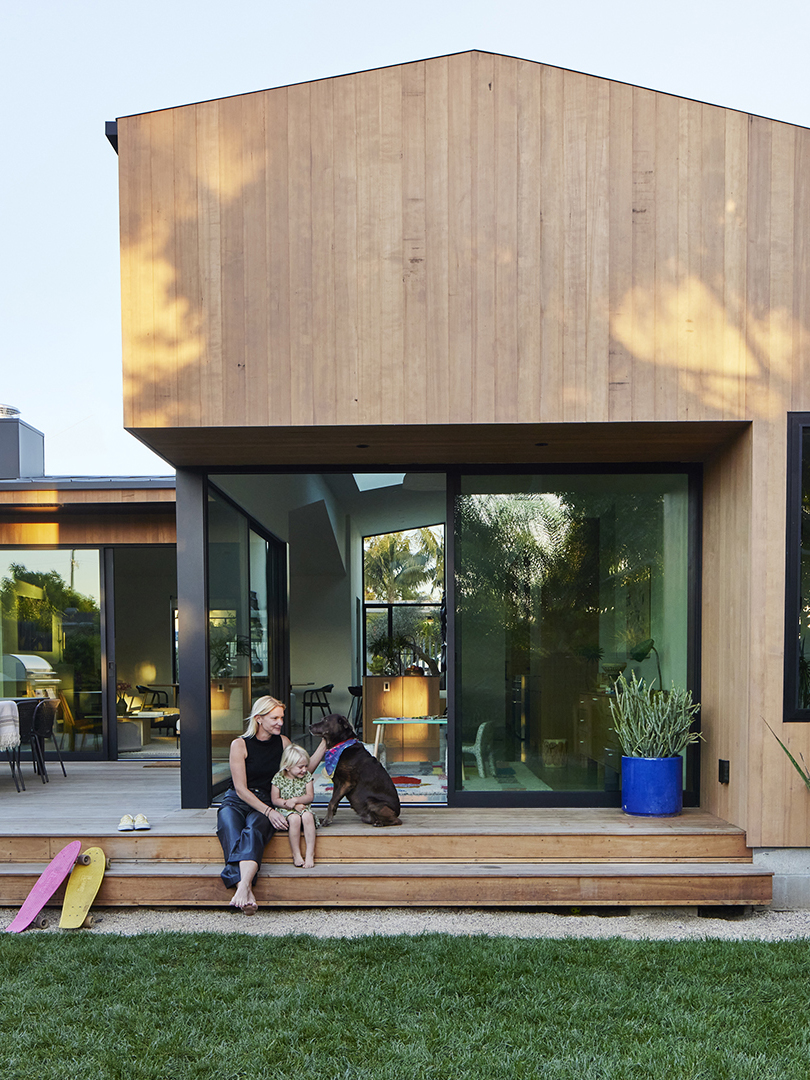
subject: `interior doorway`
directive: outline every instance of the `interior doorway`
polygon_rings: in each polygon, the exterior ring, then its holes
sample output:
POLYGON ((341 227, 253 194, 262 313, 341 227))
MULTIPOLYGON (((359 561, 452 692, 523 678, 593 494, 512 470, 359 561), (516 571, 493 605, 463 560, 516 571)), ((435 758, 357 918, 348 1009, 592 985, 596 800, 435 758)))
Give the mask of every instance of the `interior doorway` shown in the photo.
MULTIPOLYGON (((372 747, 379 731, 378 753, 397 780, 403 803, 447 802, 446 723, 442 732, 423 724, 409 729, 419 756, 404 752, 402 726, 389 725, 383 732, 373 720, 408 711, 410 719, 446 711, 445 693, 439 694, 440 672, 421 671, 423 660, 411 650, 407 657, 384 649, 378 633, 373 643, 378 652, 368 653, 365 620, 374 618, 364 585, 364 540, 437 526, 443 534, 447 510, 445 474, 414 473, 303 473, 291 474, 218 474, 209 476, 209 535, 213 515, 220 515, 216 500, 218 492, 286 547, 288 562, 285 632, 289 645, 289 703, 286 734, 309 750, 314 749, 308 725, 322 715, 321 706, 312 703, 316 693, 330 711, 351 715, 358 735, 372 747), (369 685, 381 672, 380 663, 397 664, 397 681, 376 697, 369 685), (418 684, 434 683, 431 700, 393 699, 402 681, 412 690, 418 684)), ((415 609, 404 612, 396 603, 395 637, 415 621, 421 626, 419 642, 426 644, 424 623, 431 617, 435 631, 440 634, 441 587, 425 612, 417 601, 407 601, 415 609)), ((331 795, 331 783, 326 776, 316 776, 316 798, 325 803, 331 795)), ((284 699, 287 681, 280 670, 266 691, 284 699)), ((387 600, 373 611, 388 618, 387 600)), ((250 708, 245 699, 241 720, 250 708)))
POLYGON ((179 681, 180 658, 177 652, 177 581, 176 548, 172 545, 117 547, 113 553, 114 638, 115 652, 115 717, 110 720, 115 723, 119 759, 154 759, 180 762, 179 736, 180 706, 179 681))

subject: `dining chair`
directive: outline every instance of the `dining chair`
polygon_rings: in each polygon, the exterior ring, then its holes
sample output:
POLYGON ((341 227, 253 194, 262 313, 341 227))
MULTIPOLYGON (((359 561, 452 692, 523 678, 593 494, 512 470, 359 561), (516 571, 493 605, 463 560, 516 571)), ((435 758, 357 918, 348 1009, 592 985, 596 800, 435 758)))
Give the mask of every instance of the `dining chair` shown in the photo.
POLYGON ((43 784, 49 782, 39 739, 34 729, 34 718, 37 708, 43 699, 31 697, 17 700, 20 730, 20 744, 17 748, 16 757, 18 772, 22 780, 21 761, 21 748, 27 744, 31 748, 34 773, 41 777, 43 784))
MULTIPOLYGON (((60 700, 52 698, 42 698, 34 712, 33 723, 34 734, 39 743, 40 755, 44 770, 44 757, 45 741, 49 738, 53 741, 56 754, 64 776, 66 776, 65 765, 54 732, 55 719, 60 705, 60 700)), ((48 779, 46 770, 44 779, 48 779)))
POLYGON ((475 757, 479 777, 483 779, 487 777, 487 765, 494 777, 496 773, 496 769, 493 750, 494 723, 490 721, 484 721, 479 725, 474 743, 461 745, 462 755, 467 755, 475 757))
POLYGON ((320 710, 321 717, 328 716, 332 712, 328 694, 334 689, 334 684, 328 684, 317 688, 305 691, 302 700, 302 719, 305 734, 309 724, 313 723, 315 709, 320 710))

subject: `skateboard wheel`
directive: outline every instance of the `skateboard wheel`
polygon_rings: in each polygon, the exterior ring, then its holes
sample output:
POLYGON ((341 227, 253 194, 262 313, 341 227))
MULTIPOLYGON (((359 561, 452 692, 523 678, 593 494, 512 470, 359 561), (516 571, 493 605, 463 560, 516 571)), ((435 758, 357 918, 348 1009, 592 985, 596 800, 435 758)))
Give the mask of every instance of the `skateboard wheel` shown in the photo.
POLYGON ((36 918, 33 923, 34 927, 38 929, 44 929, 48 927, 49 923, 48 917, 44 915, 40 914, 36 918))
POLYGON ((92 914, 88 914, 85 918, 82 924, 82 928, 91 928, 94 924, 94 917, 92 914))
POLYGON ((105 868, 108 870, 112 868, 112 859, 108 856, 105 861, 105 868))
POLYGON ((77 863, 85 866, 90 865, 91 861, 91 857, 87 852, 81 854, 77 860, 77 863))

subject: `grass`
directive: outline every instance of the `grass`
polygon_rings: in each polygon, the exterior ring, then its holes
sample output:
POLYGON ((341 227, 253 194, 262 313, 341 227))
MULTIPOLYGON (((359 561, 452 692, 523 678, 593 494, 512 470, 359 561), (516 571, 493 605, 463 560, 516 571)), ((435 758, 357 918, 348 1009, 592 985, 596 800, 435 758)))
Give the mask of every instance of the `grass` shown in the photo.
POLYGON ((5 1078, 121 1080, 288 1080, 428 1080, 542 1078, 546 1080, 770 1080, 807 1080, 810 1057, 810 946, 802 942, 535 940, 434 935, 327 940, 306 937, 259 938, 232 934, 76 935, 27 933, 20 936, 0 935, 0 1075, 5 1078))

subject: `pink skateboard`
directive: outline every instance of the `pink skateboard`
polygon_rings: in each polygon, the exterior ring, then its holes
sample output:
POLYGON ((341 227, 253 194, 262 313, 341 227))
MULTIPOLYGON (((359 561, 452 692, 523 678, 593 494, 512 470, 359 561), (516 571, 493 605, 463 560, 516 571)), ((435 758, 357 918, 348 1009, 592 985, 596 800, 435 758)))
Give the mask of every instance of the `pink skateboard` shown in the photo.
POLYGON ((6 932, 22 932, 36 920, 43 908, 72 871, 81 850, 81 841, 77 840, 70 843, 59 852, 48 865, 32 888, 12 923, 6 928, 6 932))

